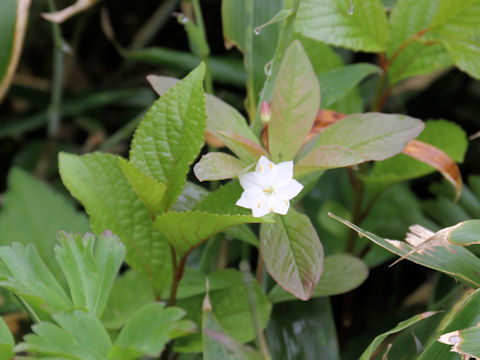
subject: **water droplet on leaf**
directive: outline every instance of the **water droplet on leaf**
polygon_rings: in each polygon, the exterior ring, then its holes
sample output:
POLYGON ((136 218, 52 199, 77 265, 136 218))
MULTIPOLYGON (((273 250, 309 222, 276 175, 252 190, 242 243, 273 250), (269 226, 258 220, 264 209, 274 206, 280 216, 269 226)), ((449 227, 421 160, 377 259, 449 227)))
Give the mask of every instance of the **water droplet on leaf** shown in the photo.
POLYGON ((254 32, 255 35, 259 35, 261 33, 262 29, 261 27, 255 27, 254 32))
POLYGON ((350 0, 350 5, 348 10, 348 14, 351 15, 355 14, 354 13, 354 6, 352 0, 350 0))
POLYGON ((189 20, 187 16, 183 16, 181 20, 182 23, 184 24, 188 23, 189 20))
POLYGON ((272 73, 272 61, 269 61, 269 62, 265 64, 264 69, 265 74, 268 76, 270 76, 272 73))

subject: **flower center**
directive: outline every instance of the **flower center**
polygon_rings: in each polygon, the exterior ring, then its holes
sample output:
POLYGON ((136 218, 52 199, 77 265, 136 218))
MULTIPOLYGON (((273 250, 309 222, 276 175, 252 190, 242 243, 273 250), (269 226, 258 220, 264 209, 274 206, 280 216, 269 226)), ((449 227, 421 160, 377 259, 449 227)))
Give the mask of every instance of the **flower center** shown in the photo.
POLYGON ((274 188, 271 186, 268 187, 263 189, 264 190, 262 191, 268 195, 272 195, 274 192, 274 188))

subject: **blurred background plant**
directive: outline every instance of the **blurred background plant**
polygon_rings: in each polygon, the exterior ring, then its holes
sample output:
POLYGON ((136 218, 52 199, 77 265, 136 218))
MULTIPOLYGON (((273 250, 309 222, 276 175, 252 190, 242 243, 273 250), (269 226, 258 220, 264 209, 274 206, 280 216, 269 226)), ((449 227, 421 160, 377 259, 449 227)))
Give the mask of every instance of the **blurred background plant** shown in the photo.
MULTIPOLYGON (((438 147, 459 165, 464 184, 457 202, 455 190, 434 168, 402 154, 372 165, 326 171, 300 206, 315 226, 327 255, 349 253, 362 259, 369 268, 370 276, 359 288, 347 294, 316 298, 306 303, 297 300, 275 303, 267 332, 273 358, 314 359, 317 353, 327 359, 356 359, 374 337, 403 320, 441 302, 453 303, 462 296, 451 292, 457 286, 450 277, 405 261, 388 270, 385 265, 393 260, 393 254, 376 246, 327 216, 329 211, 385 238, 402 239, 411 224, 420 224, 434 231, 480 215, 480 140, 476 137, 479 129, 480 98, 478 37, 471 41, 477 48, 464 55, 458 44, 450 40, 448 31, 464 35, 480 26, 463 21, 460 14, 471 12, 474 23, 480 7, 479 1, 435 1, 383 0, 336 1, 333 8, 321 0, 302 1, 290 39, 300 39, 319 79, 322 97, 321 108, 334 111, 335 116, 371 110, 404 114, 426 120, 426 128, 418 139, 438 147), (335 38, 330 29, 344 24, 357 26, 362 35, 356 43, 349 32, 335 38), (435 19, 424 10, 433 6, 437 11, 435 19), (383 12, 391 19, 387 27, 383 12)), ((158 97, 146 80, 148 73, 182 78, 203 60, 207 67, 204 89, 234 106, 248 118, 257 134, 261 129, 258 112, 260 102, 269 98, 280 59, 275 58, 277 43, 297 1, 166 0, 162 1, 84 1, 4 0, 0 11, 0 77, 0 205, 0 244, 34 243, 57 280, 63 281, 53 251, 57 230, 89 232, 88 218, 60 182, 57 160, 58 152, 86 153, 98 150, 126 156, 132 134, 147 109, 158 97)), ((208 243, 208 258, 202 257, 201 250, 191 255, 207 271, 237 266, 244 251, 248 251, 243 243, 217 240, 208 243)), ((28 322, 12 296, 4 290, 1 311, 16 336, 21 337, 28 322)), ((420 329, 414 328, 415 337, 407 331, 396 340, 396 349, 409 346, 403 358, 393 346, 391 359, 411 358, 425 340, 420 329)), ((458 187, 462 180, 447 168, 443 175, 458 187)), ((210 140, 210 149, 222 145, 210 140)), ((319 123, 329 121, 319 113, 319 123)))

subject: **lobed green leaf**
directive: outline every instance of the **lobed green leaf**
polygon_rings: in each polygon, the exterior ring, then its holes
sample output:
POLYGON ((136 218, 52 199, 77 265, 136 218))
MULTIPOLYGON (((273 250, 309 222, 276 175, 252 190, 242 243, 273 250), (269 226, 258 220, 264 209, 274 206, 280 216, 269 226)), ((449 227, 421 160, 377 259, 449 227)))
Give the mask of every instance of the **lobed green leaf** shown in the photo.
POLYGON ((171 270, 170 255, 168 244, 154 227, 146 208, 124 176, 118 164, 118 158, 112 155, 97 153, 79 156, 62 153, 59 156, 59 167, 62 180, 71 193, 83 204, 90 217, 90 223, 93 231, 97 234, 110 230, 119 237, 127 247, 126 262, 137 271, 147 276, 158 294, 170 278, 171 270))

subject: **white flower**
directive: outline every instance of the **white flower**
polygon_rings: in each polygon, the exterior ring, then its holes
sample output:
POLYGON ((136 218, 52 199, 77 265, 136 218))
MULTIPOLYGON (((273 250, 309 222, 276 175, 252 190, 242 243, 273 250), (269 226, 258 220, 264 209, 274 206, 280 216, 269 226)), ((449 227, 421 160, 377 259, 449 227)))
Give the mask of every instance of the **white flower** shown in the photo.
POLYGON ((254 217, 261 217, 271 212, 275 212, 283 215, 287 214, 290 205, 289 200, 295 197, 303 189, 303 185, 293 178, 293 161, 281 162, 283 163, 275 164, 262 155, 256 166, 255 171, 239 175, 240 183, 244 190, 240 198, 235 204, 239 206, 251 209, 254 217))

